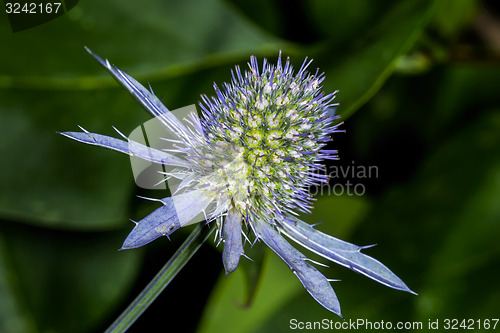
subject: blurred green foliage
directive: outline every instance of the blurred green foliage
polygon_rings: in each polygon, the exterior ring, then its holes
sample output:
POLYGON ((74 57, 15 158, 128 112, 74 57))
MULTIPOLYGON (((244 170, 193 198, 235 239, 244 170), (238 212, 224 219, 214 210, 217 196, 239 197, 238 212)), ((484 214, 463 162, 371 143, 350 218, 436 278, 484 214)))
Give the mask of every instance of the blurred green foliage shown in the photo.
MULTIPOLYGON (((200 94, 212 92, 212 83, 230 80, 230 70, 236 63, 244 66, 250 55, 275 59, 280 48, 297 67, 307 55, 326 75, 324 91, 340 90, 338 98, 347 133, 337 135, 332 146, 340 150, 341 161, 330 166, 370 165, 378 167, 378 176, 367 179, 333 179, 338 183, 361 183, 367 192, 362 196, 319 195, 313 215, 305 217, 310 223, 325 222, 317 228, 356 244, 380 244, 366 252, 385 263, 420 296, 393 291, 335 264, 321 270, 329 277, 343 280, 334 284, 346 318, 392 321, 423 321, 448 318, 467 319, 498 318, 500 242, 500 46, 500 11, 495 1, 463 0, 350 1, 316 0, 276 0, 108 1, 84 0, 64 16, 28 30, 12 33, 6 15, 0 13, 0 118, 0 332, 91 332, 104 330, 172 254, 187 232, 181 229, 170 240, 161 239, 139 250, 116 252, 132 226, 128 219, 139 220, 156 206, 134 197, 145 192, 135 187, 127 156, 75 143, 55 133, 77 129, 76 124, 94 132, 113 135, 112 124, 127 134, 149 117, 82 48, 87 46, 142 82, 148 82, 171 110, 197 102, 200 94)), ((339 320, 315 303, 282 261, 258 245, 248 251, 256 262, 244 262, 238 270, 225 279, 219 249, 206 245, 130 331, 177 330, 205 332, 288 332, 291 317, 302 321, 339 320)))

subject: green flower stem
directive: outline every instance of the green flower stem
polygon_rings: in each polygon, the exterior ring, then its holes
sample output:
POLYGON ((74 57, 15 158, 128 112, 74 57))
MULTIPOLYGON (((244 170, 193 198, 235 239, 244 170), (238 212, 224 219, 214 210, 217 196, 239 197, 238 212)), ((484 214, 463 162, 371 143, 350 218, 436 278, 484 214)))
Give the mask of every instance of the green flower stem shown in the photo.
POLYGON ((177 274, 191 258, 206 240, 215 228, 208 228, 202 223, 198 223, 189 236, 175 253, 147 286, 114 322, 110 326, 105 332, 115 333, 124 332, 128 329, 153 302, 173 279, 177 274))

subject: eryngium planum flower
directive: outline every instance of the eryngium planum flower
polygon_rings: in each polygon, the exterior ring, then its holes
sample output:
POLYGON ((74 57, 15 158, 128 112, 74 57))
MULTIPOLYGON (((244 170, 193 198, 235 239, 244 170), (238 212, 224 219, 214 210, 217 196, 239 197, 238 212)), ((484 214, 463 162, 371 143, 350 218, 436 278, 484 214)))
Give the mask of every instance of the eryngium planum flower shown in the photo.
POLYGON ((66 132, 61 134, 84 143, 101 146, 174 168, 172 172, 165 172, 165 181, 174 178, 180 182, 173 196, 159 200, 163 205, 139 222, 125 240, 122 250, 139 247, 161 236, 167 236, 180 227, 190 224, 196 215, 203 213, 207 222, 215 221, 218 241, 224 243, 223 262, 226 274, 233 272, 244 254, 243 239, 253 232, 255 241, 262 241, 281 257, 299 279, 308 292, 324 307, 341 316, 340 305, 329 280, 312 265, 310 260, 290 244, 283 235, 319 255, 371 278, 392 288, 412 292, 405 283, 380 262, 362 253, 363 248, 343 241, 323 233, 297 218, 297 212, 310 212, 312 198, 307 191, 309 187, 329 180, 317 171, 323 168, 321 162, 326 159, 337 159, 337 151, 324 149, 332 133, 339 132, 333 101, 336 93, 326 94, 320 90, 324 76, 317 71, 312 74, 307 71, 310 61, 306 59, 296 73, 288 60, 283 64, 280 51, 276 66, 264 60, 261 67, 254 56, 250 57, 249 70, 242 72, 238 66, 232 73, 232 81, 221 88, 214 84, 216 96, 212 97, 202 96, 201 119, 193 111, 188 119, 180 120, 163 105, 157 97, 130 76, 88 50, 143 107, 159 120, 174 139, 164 139, 172 142, 172 148, 165 150, 151 148, 129 139, 125 141, 89 132, 66 132))

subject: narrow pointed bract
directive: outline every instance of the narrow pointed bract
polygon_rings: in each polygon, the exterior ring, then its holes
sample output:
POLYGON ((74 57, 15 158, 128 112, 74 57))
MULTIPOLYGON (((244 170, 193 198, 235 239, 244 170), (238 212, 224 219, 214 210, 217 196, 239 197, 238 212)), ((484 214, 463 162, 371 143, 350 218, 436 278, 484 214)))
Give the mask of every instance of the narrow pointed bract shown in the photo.
POLYGON ((282 260, 286 263, 295 274, 306 289, 312 296, 315 300, 327 309, 341 316, 340 304, 334 291, 328 279, 310 264, 306 261, 306 257, 287 242, 274 228, 270 223, 260 221, 254 224, 256 232, 265 244, 280 256, 282 260))
POLYGON ((240 258, 244 253, 242 239, 242 217, 235 209, 230 209, 223 225, 223 238, 224 242, 223 255, 223 262, 226 274, 226 276, 231 273, 237 268, 240 258))
POLYGON ((133 98, 141 104, 145 110, 149 112, 154 116, 166 121, 171 122, 185 131, 185 126, 172 114, 158 98, 128 74, 111 65, 108 60, 104 60, 102 59, 87 48, 85 48, 102 66, 110 72, 110 73, 117 81, 121 85, 131 94, 133 98))
POLYGON ((349 268, 391 288, 406 291, 413 293, 399 277, 398 277, 384 265, 375 259, 360 252, 364 248, 337 239, 329 235, 323 233, 313 228, 304 222, 291 216, 289 221, 282 220, 281 227, 285 234, 300 245, 329 260, 349 268))
POLYGON ((134 156, 156 163, 175 166, 187 166, 187 162, 173 155, 141 144, 130 140, 128 142, 118 139, 100 134, 84 132, 62 132, 61 134, 67 137, 83 143, 99 146, 124 153, 128 155, 134 156))
POLYGON ((217 220, 219 243, 223 241, 223 264, 227 275, 236 269, 244 252, 242 236, 248 237, 245 232, 253 231, 256 240, 262 241, 283 259, 314 299, 328 310, 341 316, 339 301, 330 283, 333 279, 327 278, 310 263, 322 264, 309 259, 290 244, 281 234, 322 257, 353 270, 392 288, 412 292, 405 283, 380 262, 360 252, 366 247, 360 247, 324 234, 296 218, 299 212, 310 213, 313 201, 308 192, 309 187, 328 182, 328 177, 317 172, 323 168, 321 161, 338 159, 337 150, 326 148, 330 135, 341 131, 335 112, 338 104, 333 102, 336 92, 326 94, 320 89, 325 76, 317 70, 312 75, 307 69, 312 60, 305 60, 296 73, 288 58, 284 63, 280 53, 275 66, 265 60, 260 68, 255 57, 250 58, 248 71, 242 72, 238 66, 232 72, 232 81, 221 86, 214 84, 215 97, 202 96, 200 117, 194 112, 179 120, 154 94, 129 75, 87 50, 136 100, 160 122, 160 128, 169 136, 160 138, 173 144, 167 149, 156 149, 129 139, 128 142, 107 136, 86 132, 65 132, 60 134, 80 142, 104 147, 162 165, 159 172, 172 191, 172 197, 151 200, 164 204, 137 223, 124 242, 122 249, 130 249, 142 246, 162 236, 168 236, 180 227, 205 220, 208 224, 217 220))
POLYGON ((209 205, 213 198, 208 197, 200 190, 194 191, 175 196, 162 199, 163 206, 157 209, 137 223, 124 242, 121 249, 130 249, 142 246, 156 239, 161 236, 167 236, 179 228, 190 223, 196 215, 200 214, 209 205))

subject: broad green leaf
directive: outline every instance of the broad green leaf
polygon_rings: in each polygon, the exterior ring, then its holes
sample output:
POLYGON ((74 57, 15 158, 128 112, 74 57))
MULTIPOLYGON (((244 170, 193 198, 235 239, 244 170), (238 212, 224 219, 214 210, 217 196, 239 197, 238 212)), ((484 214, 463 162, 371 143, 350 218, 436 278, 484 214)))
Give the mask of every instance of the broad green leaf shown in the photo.
POLYGON ((430 113, 429 125, 428 127, 430 140, 438 139, 447 134, 449 129, 451 129, 462 119, 466 119, 471 120, 470 110, 474 110, 472 117, 478 117, 480 113, 477 107, 495 106, 499 105, 496 86, 500 85, 500 66, 493 64, 479 66, 472 64, 459 64, 461 65, 450 66, 444 69, 438 81, 436 96, 439 96, 430 113))
POLYGON ((0 237, 0 289, 4 291, 0 300, 0 327, 3 332, 89 332, 101 327, 116 307, 125 300, 125 294, 129 289, 139 267, 140 251, 118 252, 117 248, 122 236, 110 233, 86 233, 62 232, 54 233, 34 227, 23 227, 13 224, 3 226, 0 237))
POLYGON ((500 156, 497 151, 500 146, 500 117, 497 110, 485 115, 446 145, 447 151, 438 150, 432 162, 437 170, 446 170, 455 169, 450 176, 445 176, 435 184, 434 193, 438 190, 449 199, 443 204, 451 204, 451 200, 455 200, 455 209, 442 221, 448 226, 439 236, 439 242, 429 263, 422 288, 422 295, 418 303, 418 313, 422 318, 438 312, 441 316, 453 315, 468 316, 495 315, 497 306, 491 307, 500 292, 496 278, 495 269, 500 261, 500 247, 498 241, 500 234, 500 207, 498 203, 500 199, 500 156), (460 162, 464 150, 469 152, 468 161, 460 162), (464 179, 458 184, 452 184, 455 179, 464 179))
MULTIPOLYGON (((311 214, 305 214, 301 215, 301 219, 311 224, 319 224, 315 228, 323 232, 344 240, 356 243, 357 241, 348 238, 368 212, 370 207, 370 201, 367 197, 363 196, 335 195, 331 186, 318 191, 318 195, 314 197, 318 200, 314 204, 314 208, 311 214)), ((338 184, 344 185, 340 179, 338 184)), ((316 194, 313 190, 311 194, 316 194)))
POLYGON ((238 266, 244 275, 245 291, 245 296, 241 303, 244 307, 248 307, 252 306, 256 296, 258 295, 260 288, 260 283, 262 279, 262 274, 266 260, 266 246, 251 246, 247 245, 244 249, 246 256, 252 260, 241 258, 238 266))
POLYGON ((468 27, 468 26, 474 19, 474 17, 477 12, 479 4, 479 0, 441 0, 436 7, 436 12, 432 19, 432 23, 443 36, 446 37, 456 38, 458 34, 468 27))
POLYGON ((403 312, 414 311, 417 318, 424 320, 431 318, 456 318, 483 317, 494 314, 497 309, 495 300, 499 293, 497 280, 500 249, 497 241, 500 236, 500 228, 498 223, 499 177, 500 156, 497 151, 500 146, 500 118, 497 110, 483 112, 476 121, 471 122, 441 143, 437 142, 431 153, 424 161, 414 177, 409 181, 394 187, 381 198, 375 201, 369 214, 358 233, 364 237, 377 238, 385 234, 385 242, 373 249, 385 251, 377 256, 405 281, 420 296, 414 297, 414 306, 406 305, 396 317, 403 317, 403 312))
POLYGON ((308 8, 307 12, 311 17, 309 20, 319 33, 327 38, 330 43, 334 43, 338 45, 344 45, 349 44, 352 39, 359 39, 363 36, 370 33, 372 27, 377 25, 381 18, 389 12, 393 7, 397 5, 397 1, 389 1, 383 0, 375 2, 368 0, 341 1, 321 0, 312 0, 305 3, 308 8))
POLYGON ((498 203, 500 199, 500 163, 484 176, 489 180, 483 181, 480 191, 475 191, 469 202, 460 209, 460 215, 451 229, 443 238, 442 245, 437 254, 431 260, 421 296, 418 300, 418 314, 423 318, 438 313, 443 317, 454 315, 482 317, 487 314, 494 316, 497 311, 495 301, 500 295, 500 289, 497 282, 497 276, 492 269, 499 266, 500 260, 500 247, 497 240, 500 235, 500 209, 498 203), (482 285, 476 285, 479 279, 482 285))
POLYGON ((395 69, 399 57, 407 53, 421 33, 428 21, 433 9, 434 1, 422 0, 413 0, 396 3, 383 13, 374 25, 365 27, 364 34, 358 36, 354 36, 352 41, 348 44, 339 45, 335 44, 329 45, 320 51, 318 58, 318 63, 327 63, 328 67, 321 66, 326 73, 325 90, 339 89, 338 100, 340 104, 339 113, 345 118, 351 115, 377 92, 385 81, 395 69))
POLYGON ((105 77, 108 84, 112 82, 93 61, 88 61, 88 55, 81 50, 86 45, 98 54, 111 60, 125 69, 137 79, 171 77, 216 63, 220 63, 259 50, 276 50, 278 40, 264 33, 244 20, 239 13, 222 1, 216 0, 199 0, 188 2, 154 0, 145 5, 132 1, 104 1, 92 0, 81 2, 63 17, 29 30, 14 34, 10 30, 6 21, 2 22, 0 33, 1 39, 8 48, 2 55, 3 61, 0 65, 0 87, 33 87, 42 89, 53 88, 63 89, 92 88, 99 84, 91 75, 105 77))
POLYGON ((106 135, 115 135, 111 129, 113 125, 126 134, 149 118, 136 103, 82 47, 86 45, 146 85, 150 82, 160 98, 165 95, 164 101, 170 109, 195 103, 203 92, 209 93, 215 76, 202 79, 204 69, 223 64, 227 80, 230 76, 229 69, 235 59, 247 58, 252 52, 277 51, 282 42, 264 33, 244 19, 242 15, 224 2, 218 0, 183 2, 157 0, 144 5, 133 1, 82 1, 66 15, 42 25, 17 33, 11 33, 6 21, 0 21, 0 38, 6 47, 0 58, 0 110, 2 139, 0 145, 2 164, 0 199, 0 214, 5 218, 58 228, 96 230, 111 229, 123 226, 126 218, 130 216, 129 201, 135 188, 128 158, 73 142, 57 135, 56 131, 75 131, 78 124, 91 131, 106 135), (206 85, 200 90, 200 81, 206 85))
MULTIPOLYGON (((351 115, 371 98, 380 88, 389 76, 393 73, 400 58, 406 54, 418 39, 434 11, 435 1, 425 0, 393 1, 368 1, 364 0, 344 1, 313 0, 293 6, 304 6, 300 21, 300 29, 293 29, 297 24, 278 11, 276 21, 282 21, 289 30, 293 30, 301 36, 290 36, 277 27, 272 27, 273 24, 265 24, 269 29, 282 37, 286 36, 290 39, 304 44, 290 45, 284 48, 284 55, 291 55, 291 60, 296 66, 300 65, 303 56, 307 56, 315 60, 313 64, 326 73, 325 92, 340 90, 336 101, 340 103, 338 111, 345 119, 351 115)), ((251 6, 240 1, 235 1, 255 23, 263 21, 259 6, 251 6)), ((275 10, 273 4, 269 2, 270 11, 275 10)))
POLYGON ((299 281, 283 262, 273 253, 269 250, 264 264, 263 273, 258 292, 251 306, 246 306, 243 301, 245 293, 244 286, 244 278, 242 270, 238 269, 227 277, 222 274, 207 304, 197 331, 201 333, 214 332, 255 332, 260 323, 270 317, 275 310, 281 307, 297 293, 302 292, 307 293, 299 281))
POLYGON ((20 286, 18 282, 7 252, 3 234, 0 234, 0 293, 2 297, 0 301, 0 332, 21 333, 35 332, 35 324, 31 315, 26 307, 26 305, 22 297, 18 297, 21 291, 19 290, 20 286))
POLYGON ((77 130, 77 124, 104 134, 114 135, 110 126, 114 125, 126 132, 148 115, 129 107, 129 97, 117 90, 113 91, 83 92, 68 92, 16 90, 0 90, 0 105, 2 141, 0 145, 0 153, 2 157, 2 171, 0 175, 0 213, 5 218, 50 226, 54 228, 100 230, 123 226, 123 222, 128 216, 128 202, 134 184, 128 156, 121 156, 117 153, 77 143, 56 133, 64 129, 77 130), (128 113, 126 118, 119 115, 123 112, 128 113))

